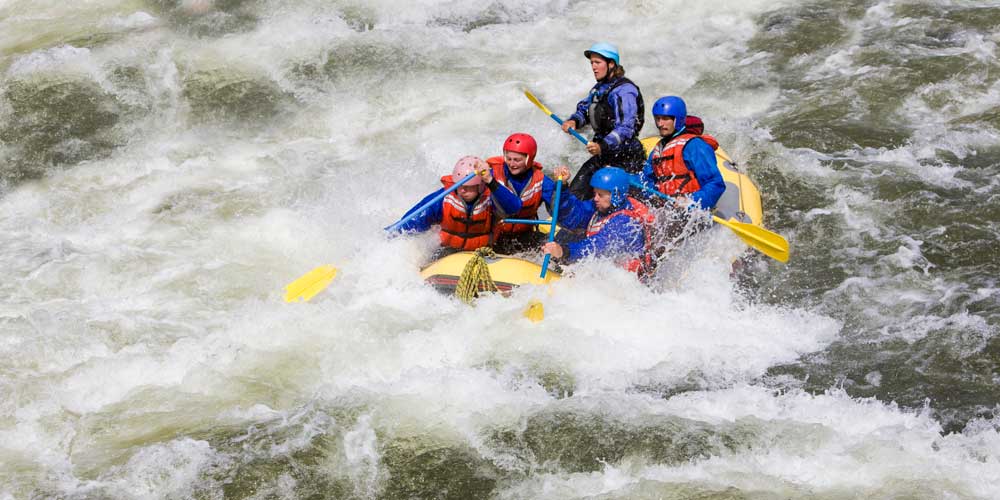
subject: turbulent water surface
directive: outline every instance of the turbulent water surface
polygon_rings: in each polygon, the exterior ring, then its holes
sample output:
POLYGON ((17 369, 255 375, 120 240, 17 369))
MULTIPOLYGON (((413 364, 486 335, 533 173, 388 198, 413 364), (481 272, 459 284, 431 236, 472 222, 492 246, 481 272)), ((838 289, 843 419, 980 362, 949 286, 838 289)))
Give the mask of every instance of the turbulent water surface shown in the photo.
POLYGON ((271 498, 721 499, 1000 499, 1000 64, 1000 3, 992 0, 656 1, 243 0, 0 1, 0 499, 271 498), (652 291, 606 261, 585 262, 550 290, 529 287, 469 307, 422 284, 416 269, 436 244, 434 234, 388 240, 381 230, 427 193, 462 154, 496 155, 506 134, 524 130, 539 139, 541 163, 579 165, 588 154, 520 94, 527 87, 564 116, 593 82, 582 50, 600 38, 620 45, 624 66, 648 99, 679 94, 762 190, 767 226, 790 239, 793 258, 786 264, 759 259, 745 288, 734 287, 728 264, 743 244, 726 230, 714 230, 704 251, 679 258, 652 291), (328 261, 341 269, 333 284, 309 304, 284 304, 282 285, 328 261), (535 325, 521 316, 530 299, 543 300, 547 317, 535 325))

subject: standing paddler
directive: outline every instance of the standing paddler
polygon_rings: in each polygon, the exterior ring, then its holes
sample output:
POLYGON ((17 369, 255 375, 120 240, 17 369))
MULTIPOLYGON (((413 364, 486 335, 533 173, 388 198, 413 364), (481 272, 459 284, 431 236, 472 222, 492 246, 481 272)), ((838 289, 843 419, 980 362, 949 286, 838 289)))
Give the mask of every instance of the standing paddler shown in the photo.
POLYGON ((586 147, 592 157, 580 167, 570 185, 570 190, 577 198, 586 200, 593 197, 590 180, 596 170, 609 165, 617 166, 631 174, 639 174, 642 170, 645 158, 643 148, 638 136, 644 122, 644 103, 639 87, 625 76, 625 69, 621 66, 618 47, 606 42, 598 42, 583 53, 589 60, 596 83, 587 96, 577 104, 576 111, 561 125, 564 132, 589 124, 595 134, 586 147))

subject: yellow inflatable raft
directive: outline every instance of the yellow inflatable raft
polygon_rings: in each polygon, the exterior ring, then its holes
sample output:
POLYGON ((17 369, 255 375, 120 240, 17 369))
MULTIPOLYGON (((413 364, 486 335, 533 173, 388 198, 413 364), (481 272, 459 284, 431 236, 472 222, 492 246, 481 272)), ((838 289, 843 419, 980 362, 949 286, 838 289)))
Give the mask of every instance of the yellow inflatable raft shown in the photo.
MULTIPOLYGON (((560 274, 550 267, 544 279, 540 277, 542 267, 538 263, 515 257, 498 254, 497 258, 485 258, 490 275, 498 289, 502 293, 508 293, 513 287, 528 284, 542 284, 551 282, 561 278, 560 274)), ((466 266, 473 257, 475 252, 460 252, 443 257, 433 262, 421 270, 421 276, 425 281, 444 293, 453 293, 466 266)))
MULTIPOLYGON (((716 152, 717 165, 726 183, 726 190, 716 206, 715 215, 727 220, 732 219, 758 226, 762 225, 762 210, 760 194, 756 185, 743 173, 738 171, 736 165, 721 147, 716 152)), ((545 279, 540 278, 541 264, 515 257, 500 255, 494 259, 487 259, 490 275, 501 292, 509 292, 513 287, 528 284, 541 284, 560 279, 561 275, 550 268, 545 279)), ((460 252, 442 258, 421 269, 421 275, 424 280, 442 292, 453 293, 465 266, 473 256, 474 252, 460 252)), ((647 152, 655 145, 660 137, 650 137, 642 140, 643 145, 647 152)), ((549 226, 536 226, 541 229, 549 226)))

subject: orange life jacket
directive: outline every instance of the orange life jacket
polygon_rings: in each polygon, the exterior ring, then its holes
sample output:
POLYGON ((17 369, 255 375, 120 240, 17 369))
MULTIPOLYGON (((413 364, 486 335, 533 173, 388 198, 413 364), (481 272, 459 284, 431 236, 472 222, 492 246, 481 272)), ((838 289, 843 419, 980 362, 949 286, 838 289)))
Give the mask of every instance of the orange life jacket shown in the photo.
POLYGON ((652 244, 650 227, 655 221, 655 216, 648 207, 632 197, 627 197, 631 208, 623 208, 605 215, 595 212, 587 228, 586 236, 590 237, 598 234, 610 220, 619 215, 625 215, 642 224, 644 237, 643 248, 643 254, 639 257, 632 258, 623 262, 623 267, 630 272, 634 272, 642 276, 651 266, 652 262, 651 249, 652 244))
POLYGON ((718 141, 709 135, 684 132, 668 141, 664 138, 652 149, 651 158, 653 172, 656 177, 656 189, 667 195, 690 194, 700 190, 700 185, 693 172, 686 165, 683 158, 683 149, 691 138, 698 137, 705 141, 716 151, 719 146, 718 141))
MULTIPOLYGON (((440 233, 441 245, 463 250, 471 251, 491 244, 493 227, 493 211, 491 195, 486 188, 473 205, 471 214, 467 213, 467 203, 455 192, 449 193, 442 201, 442 217, 440 233)), ((447 188, 454 184, 450 174, 441 178, 442 184, 447 188)))
MULTIPOLYGON (((544 176, 541 163, 533 162, 532 167, 531 178, 519 195, 522 203, 522 209, 515 214, 508 214, 509 218, 532 219, 537 219, 537 212, 542 202, 542 189, 544 176)), ((498 156, 489 158, 485 161, 490 165, 494 177, 500 184, 505 186, 516 194, 516 190, 507 177, 504 167, 504 159, 498 156)), ((514 224, 500 223, 497 234, 508 234, 529 232, 535 230, 534 226, 525 224, 514 224)))

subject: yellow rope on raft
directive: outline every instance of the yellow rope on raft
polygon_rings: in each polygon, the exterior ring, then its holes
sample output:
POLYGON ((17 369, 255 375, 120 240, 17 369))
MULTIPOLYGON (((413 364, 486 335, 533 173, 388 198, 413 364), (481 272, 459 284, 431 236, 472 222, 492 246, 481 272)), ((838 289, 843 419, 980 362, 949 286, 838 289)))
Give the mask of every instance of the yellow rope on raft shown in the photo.
POLYGON ((491 277, 486 258, 490 258, 494 259, 498 257, 490 247, 483 247, 476 250, 473 255, 467 263, 460 276, 455 291, 456 296, 465 303, 470 304, 477 296, 480 290, 492 292, 497 292, 498 289, 491 277))

